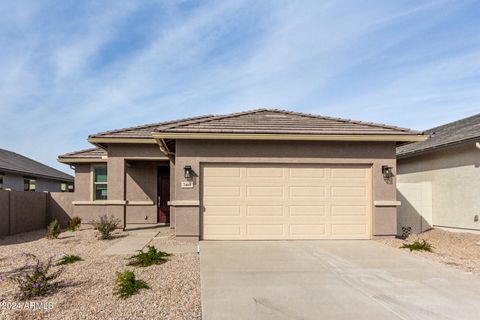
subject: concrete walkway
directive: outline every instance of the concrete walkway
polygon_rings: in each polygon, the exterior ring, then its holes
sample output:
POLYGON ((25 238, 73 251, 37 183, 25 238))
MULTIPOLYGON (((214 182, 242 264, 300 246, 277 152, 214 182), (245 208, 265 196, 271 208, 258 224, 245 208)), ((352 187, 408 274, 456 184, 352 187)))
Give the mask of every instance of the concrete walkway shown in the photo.
POLYGON ((125 237, 105 250, 103 254, 108 255, 131 255, 135 254, 138 250, 142 250, 147 245, 160 233, 160 229, 154 228, 152 229, 148 229, 132 230, 128 231, 129 235, 125 237))
POLYGON ((471 274, 440 264, 401 250, 368 241, 269 241, 201 242, 200 258, 201 264, 202 316, 203 320, 260 319, 337 319, 399 320, 442 319, 478 319, 480 312, 480 276, 471 274))

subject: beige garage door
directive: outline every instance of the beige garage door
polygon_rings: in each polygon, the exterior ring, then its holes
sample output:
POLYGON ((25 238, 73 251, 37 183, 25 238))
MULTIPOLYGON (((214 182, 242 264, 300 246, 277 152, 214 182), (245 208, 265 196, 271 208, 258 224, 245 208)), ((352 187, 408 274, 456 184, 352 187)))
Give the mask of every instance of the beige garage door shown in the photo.
POLYGON ((204 164, 202 170, 203 240, 255 240, 278 239, 371 239, 371 171, 369 166, 305 165, 239 164, 204 164))

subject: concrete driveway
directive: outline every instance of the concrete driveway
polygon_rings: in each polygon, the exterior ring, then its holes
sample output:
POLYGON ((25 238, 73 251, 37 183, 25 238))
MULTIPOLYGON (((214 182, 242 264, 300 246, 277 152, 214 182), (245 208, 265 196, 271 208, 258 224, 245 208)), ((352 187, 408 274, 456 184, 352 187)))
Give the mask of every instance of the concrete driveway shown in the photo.
POLYGON ((203 320, 251 319, 366 319, 370 320, 379 319, 478 319, 480 315, 480 276, 466 273, 422 258, 408 252, 387 247, 374 241, 287 241, 211 242, 203 241, 200 252, 203 320))

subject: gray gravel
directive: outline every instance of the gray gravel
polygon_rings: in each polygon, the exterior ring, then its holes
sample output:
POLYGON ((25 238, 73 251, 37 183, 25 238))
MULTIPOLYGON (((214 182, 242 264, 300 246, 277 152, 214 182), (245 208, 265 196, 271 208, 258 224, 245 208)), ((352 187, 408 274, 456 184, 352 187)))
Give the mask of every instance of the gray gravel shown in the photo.
MULTIPOLYGON (((35 300, 53 304, 53 308, 47 311, 31 310, 10 310, 1 304, 15 302, 16 285, 9 280, 0 282, 0 319, 165 319, 201 319, 199 258, 197 253, 176 254, 170 257, 170 261, 162 265, 145 268, 135 268, 137 278, 146 281, 152 289, 142 291, 126 300, 119 299, 112 295, 115 288, 116 271, 135 270, 127 266, 126 256, 106 256, 100 253, 129 233, 120 231, 115 232, 116 239, 103 241, 95 239, 96 232, 90 228, 75 232, 63 232, 58 240, 48 240, 44 238, 45 231, 36 231, 0 239, 0 274, 5 275, 24 264, 22 253, 32 253, 43 259, 64 254, 73 254, 81 256, 85 260, 66 266, 61 278, 67 285, 51 295, 35 300)), ((166 243, 173 245, 178 243, 168 231, 164 231, 161 239, 154 239, 151 244, 166 243)))

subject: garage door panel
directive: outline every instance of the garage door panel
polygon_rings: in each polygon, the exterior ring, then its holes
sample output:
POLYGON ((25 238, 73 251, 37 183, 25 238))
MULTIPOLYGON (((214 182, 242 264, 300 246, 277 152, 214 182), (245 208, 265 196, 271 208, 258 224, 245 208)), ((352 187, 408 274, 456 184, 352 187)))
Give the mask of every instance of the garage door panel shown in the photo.
POLYGON ((288 177, 293 178, 306 178, 310 179, 315 178, 324 178, 327 176, 326 169, 320 168, 316 168, 300 167, 298 168, 289 168, 288 171, 288 177))
POLYGON ((268 237, 269 236, 280 236, 284 235, 284 228, 283 224, 247 224, 246 229, 246 231, 247 235, 256 236, 268 237))
POLYGON ((324 235, 326 230, 326 225, 324 224, 290 224, 289 229, 289 233, 292 238, 294 238, 297 236, 313 236, 324 235))
POLYGON ((201 173, 203 217, 203 239, 243 240, 290 239, 369 239, 371 232, 371 183, 370 170, 367 166, 323 165, 312 165, 250 164, 224 165, 230 170, 205 170, 209 168, 223 169, 221 164, 206 164, 201 173), (212 172, 214 176, 208 176, 212 172))
POLYGON ((241 169, 237 167, 205 167, 204 170, 205 177, 208 179, 217 178, 226 179, 224 178, 240 177, 241 175, 240 173, 241 169))
POLYGON ((250 168, 246 168, 246 177, 268 178, 282 178, 284 174, 283 172, 283 168, 274 168, 262 167, 258 168, 252 167, 250 168))
POLYGON ((331 227, 331 234, 334 235, 362 235, 366 234, 367 230, 367 225, 365 224, 332 224, 331 227))
POLYGON ((279 217, 283 216, 283 207, 281 206, 266 205, 258 206, 254 205, 256 206, 247 206, 246 209, 246 215, 249 216, 255 216, 260 217, 264 216, 266 217, 270 217, 274 216, 279 217))
POLYGON ((368 216, 367 207, 363 205, 332 205, 331 208, 331 214, 334 218, 336 216, 345 217, 366 217, 368 216))
POLYGON ((290 186, 288 187, 290 199, 301 198, 308 198, 312 197, 316 199, 323 198, 326 196, 326 187, 324 186, 313 185, 309 186, 290 186))
POLYGON ((246 189, 246 193, 247 197, 281 197, 283 198, 283 186, 265 185, 263 186, 247 186, 246 189))
POLYGON ((240 188, 241 187, 235 186, 218 186, 213 187, 205 187, 204 192, 204 196, 207 198, 211 198, 230 197, 239 197, 241 193, 240 188))
POLYGON ((205 213, 209 216, 228 216, 226 217, 233 216, 240 216, 241 210, 240 206, 236 205, 209 205, 208 208, 208 213, 206 210, 205 213))
POLYGON ((310 205, 295 205, 293 206, 289 206, 288 209, 289 216, 295 217, 296 216, 307 216, 324 217, 326 216, 327 208, 326 206, 316 205, 318 206, 310 205))

